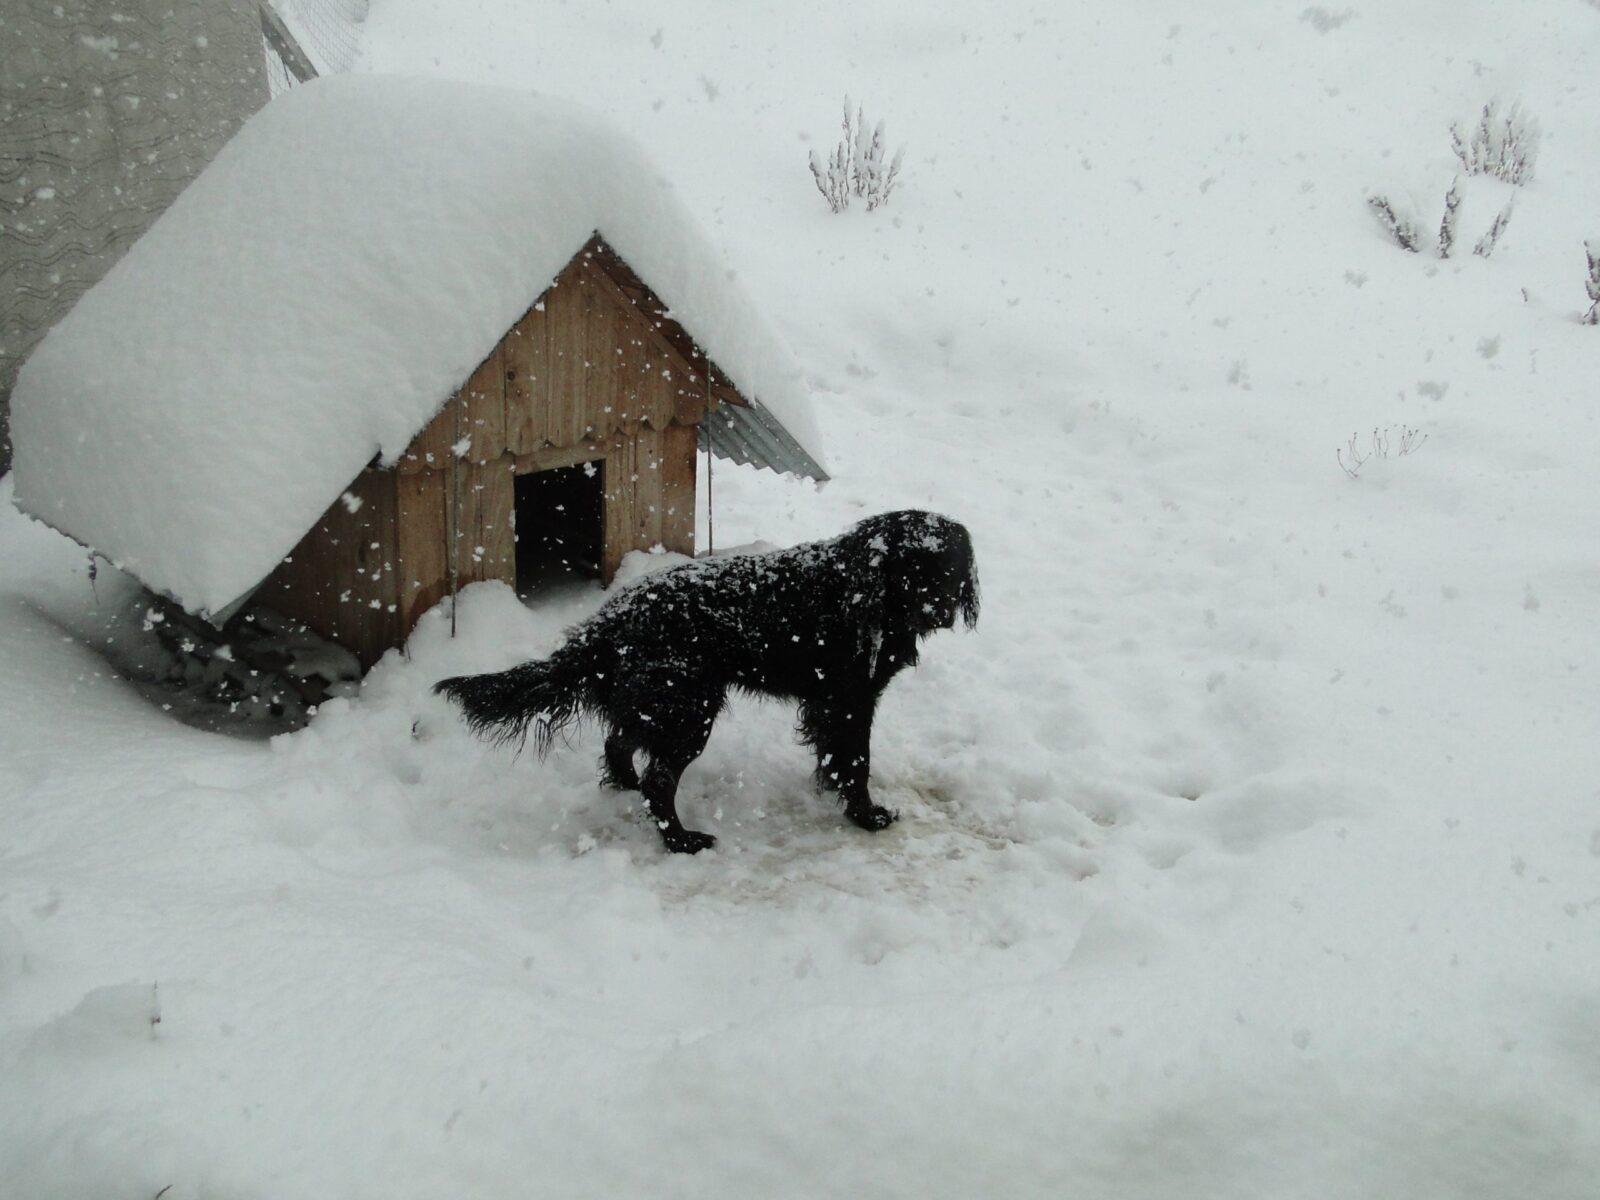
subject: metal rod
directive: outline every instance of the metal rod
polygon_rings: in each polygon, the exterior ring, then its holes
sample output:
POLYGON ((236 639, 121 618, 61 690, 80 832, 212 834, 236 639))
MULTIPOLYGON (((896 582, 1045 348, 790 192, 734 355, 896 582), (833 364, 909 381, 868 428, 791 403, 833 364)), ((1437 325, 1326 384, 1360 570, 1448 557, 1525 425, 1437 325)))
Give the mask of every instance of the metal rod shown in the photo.
POLYGON ((460 439, 461 416, 462 404, 452 399, 454 411, 453 431, 457 439, 450 449, 452 498, 447 516, 447 536, 450 542, 450 557, 449 561, 451 596, 451 638, 456 637, 459 582, 459 545, 460 541, 459 512, 461 498, 460 485, 460 455, 456 452, 460 439))
MULTIPOLYGON (((708 520, 708 538, 707 553, 708 557, 714 555, 714 509, 713 464, 715 453, 708 433, 707 442, 707 498, 708 520)), ((702 420, 710 421, 714 397, 712 393, 709 371, 706 372, 707 411, 702 420)))

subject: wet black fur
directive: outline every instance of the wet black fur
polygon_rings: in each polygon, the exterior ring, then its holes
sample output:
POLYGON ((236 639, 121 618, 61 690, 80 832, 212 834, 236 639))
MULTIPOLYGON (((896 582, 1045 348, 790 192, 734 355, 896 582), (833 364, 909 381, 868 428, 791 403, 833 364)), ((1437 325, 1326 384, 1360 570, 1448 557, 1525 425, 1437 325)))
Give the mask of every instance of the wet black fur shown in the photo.
POLYGON ((531 731, 542 755, 556 733, 582 716, 595 716, 607 725, 602 775, 614 788, 642 790, 668 849, 692 853, 715 844, 711 835, 683 828, 675 811, 675 794, 681 773, 701 752, 731 688, 799 702, 798 733, 816 751, 818 783, 837 792, 849 818, 864 829, 883 829, 895 815, 872 801, 868 788, 871 725, 880 694, 897 673, 917 663, 920 639, 961 619, 974 627, 979 611, 978 582, 970 538, 963 525, 936 514, 912 510, 875 515, 835 538, 776 552, 700 560, 645 578, 608 601, 593 617, 575 627, 554 655, 495 674, 444 679, 434 689, 457 701, 474 731, 501 741, 521 741, 531 731), (641 780, 632 761, 640 749, 650 757, 641 780))

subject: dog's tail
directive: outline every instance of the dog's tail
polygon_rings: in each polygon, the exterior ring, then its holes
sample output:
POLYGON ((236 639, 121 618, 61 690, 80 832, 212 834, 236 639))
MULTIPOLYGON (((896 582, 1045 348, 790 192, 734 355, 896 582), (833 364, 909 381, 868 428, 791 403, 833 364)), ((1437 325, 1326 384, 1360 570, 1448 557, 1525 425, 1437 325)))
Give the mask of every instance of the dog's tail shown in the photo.
POLYGON ((498 743, 525 742, 531 730, 537 752, 543 757, 556 735, 598 706, 592 690, 602 674, 592 669, 582 643, 568 643, 548 659, 527 662, 502 672, 444 679, 433 685, 433 692, 447 696, 459 704, 472 732, 498 743))

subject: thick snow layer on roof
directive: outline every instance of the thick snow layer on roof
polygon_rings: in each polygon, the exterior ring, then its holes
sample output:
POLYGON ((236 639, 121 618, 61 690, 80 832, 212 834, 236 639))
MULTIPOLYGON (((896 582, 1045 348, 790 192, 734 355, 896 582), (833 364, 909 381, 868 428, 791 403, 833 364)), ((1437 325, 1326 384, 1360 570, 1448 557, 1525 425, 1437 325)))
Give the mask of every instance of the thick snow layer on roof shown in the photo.
POLYGON ((279 97, 255 117, 119 263, 43 341, 23 370, 12 401, 17 504, 195 610, 219 611, 262 580, 375 454, 392 461, 596 229, 626 259, 745 394, 764 403, 814 456, 821 457, 809 406, 794 360, 660 174, 636 145, 582 109, 517 91, 403 78, 358 76, 323 79, 279 97))

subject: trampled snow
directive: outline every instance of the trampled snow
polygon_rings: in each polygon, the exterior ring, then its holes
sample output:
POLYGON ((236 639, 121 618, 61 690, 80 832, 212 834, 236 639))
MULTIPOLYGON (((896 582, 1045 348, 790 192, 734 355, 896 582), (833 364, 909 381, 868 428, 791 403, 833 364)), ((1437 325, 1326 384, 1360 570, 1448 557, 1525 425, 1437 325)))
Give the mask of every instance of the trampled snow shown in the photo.
MULTIPOLYGON (((597 788, 592 730, 540 761, 474 742, 429 684, 546 652, 604 597, 580 588, 529 609, 498 585, 467 590, 453 641, 443 612, 304 731, 260 744, 184 728, 114 675, 91 644, 130 597, 113 571, 90 586, 81 549, 12 513, 0 536, 0 1192, 42 1200, 324 1197, 1089 1197, 1106 1200, 1590 1200, 1600 1173, 1600 580, 1596 329, 1583 326, 1583 239, 1600 237, 1600 113, 1588 101, 1600 52, 1600 8, 1570 0, 1333 6, 1218 4, 901 6, 374 2, 365 63, 576 94, 647 144, 809 373, 834 480, 822 487, 716 463, 716 547, 826 538, 868 512, 920 505, 972 528, 985 596, 978 630, 937 635, 881 705, 872 785, 901 823, 870 836, 813 791, 788 709, 737 700, 683 780, 684 820, 720 841, 693 861, 666 856, 633 800, 597 788), (1365 196, 1406 196, 1431 234, 1456 171, 1447 132, 1493 96, 1521 100, 1545 131, 1536 173, 1492 257, 1407 255, 1383 238, 1365 196), (883 210, 830 215, 805 166, 810 147, 830 148, 845 90, 909 146, 901 185, 883 210), (1342 473, 1334 451, 1405 424, 1428 440, 1342 473)), ((1460 226, 1470 244, 1498 208, 1497 186, 1474 179, 1460 226)))
POLYGON ((743 392, 763 402, 817 458, 822 452, 795 359, 677 196, 671 180, 632 140, 576 105, 509 89, 417 79, 341 76, 292 90, 261 111, 33 354, 12 397, 17 499, 26 510, 120 564, 191 610, 219 612, 261 581, 374 456, 392 462, 596 230, 628 261, 743 392))

